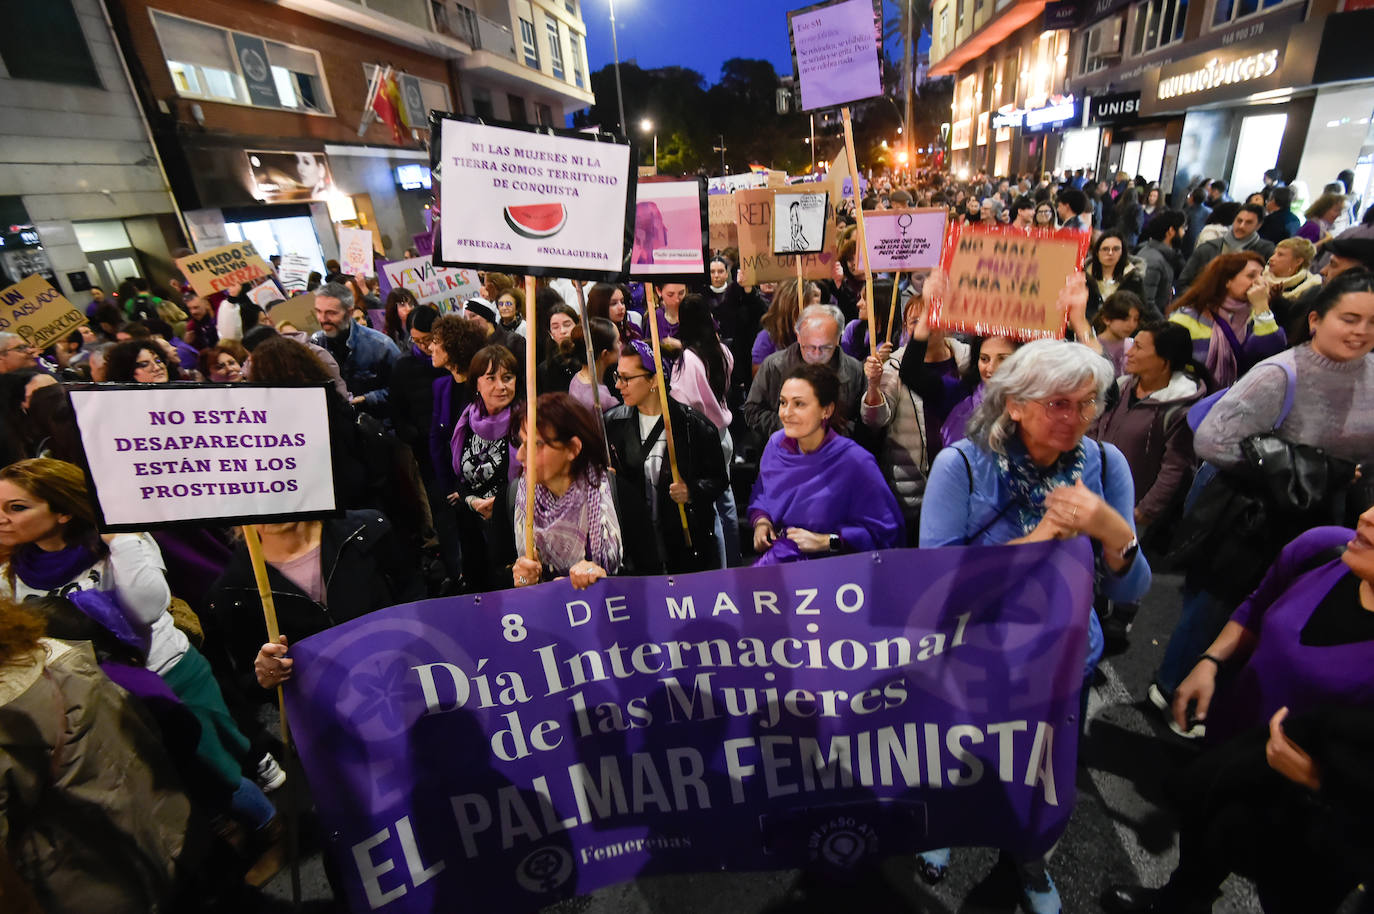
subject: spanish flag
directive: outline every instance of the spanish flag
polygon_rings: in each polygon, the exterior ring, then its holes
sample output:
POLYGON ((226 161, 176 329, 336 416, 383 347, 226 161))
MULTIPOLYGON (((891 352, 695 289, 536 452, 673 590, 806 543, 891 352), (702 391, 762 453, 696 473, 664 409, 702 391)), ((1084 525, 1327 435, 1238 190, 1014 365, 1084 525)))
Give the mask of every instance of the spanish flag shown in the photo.
POLYGON ((389 126, 392 132, 393 141, 398 145, 404 145, 407 141, 402 112, 403 106, 399 83, 392 68, 387 65, 375 81, 375 87, 367 106, 373 111, 380 120, 389 126))

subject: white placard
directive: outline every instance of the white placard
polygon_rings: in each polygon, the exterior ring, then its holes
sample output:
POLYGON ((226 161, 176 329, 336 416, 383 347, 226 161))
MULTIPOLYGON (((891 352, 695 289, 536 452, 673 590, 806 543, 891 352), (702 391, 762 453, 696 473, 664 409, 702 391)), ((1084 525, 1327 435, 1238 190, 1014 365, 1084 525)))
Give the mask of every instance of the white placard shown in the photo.
POLYGON ((289 291, 297 293, 304 291, 308 283, 309 275, 312 271, 312 261, 307 256, 293 253, 282 254, 281 262, 278 268, 278 276, 284 288, 289 291))
POLYGON ((626 264, 626 205, 635 180, 629 145, 445 119, 441 128, 441 219, 439 263, 520 272, 540 268, 574 278, 601 279, 623 274, 626 264))
POLYGON ((369 230, 338 226, 341 271, 349 276, 370 275, 374 273, 373 258, 373 237, 369 230))
POLYGON ((773 200, 773 253, 818 253, 823 250, 823 243, 828 204, 828 194, 824 192, 777 193, 773 200))
POLYGON ((104 529, 147 529, 180 522, 240 523, 327 513, 335 508, 325 390, 321 388, 278 388, 238 384, 220 387, 200 385, 151 385, 135 388, 72 389, 70 395, 92 479, 104 529))
POLYGON ((249 289, 248 296, 255 304, 264 309, 274 301, 284 300, 285 296, 271 279, 249 289))
POLYGON ((388 262, 383 265, 385 276, 392 288, 405 288, 415 295, 419 303, 432 305, 443 314, 462 310, 467 300, 481 295, 481 286, 476 269, 436 267, 429 257, 418 257, 400 261, 388 262))

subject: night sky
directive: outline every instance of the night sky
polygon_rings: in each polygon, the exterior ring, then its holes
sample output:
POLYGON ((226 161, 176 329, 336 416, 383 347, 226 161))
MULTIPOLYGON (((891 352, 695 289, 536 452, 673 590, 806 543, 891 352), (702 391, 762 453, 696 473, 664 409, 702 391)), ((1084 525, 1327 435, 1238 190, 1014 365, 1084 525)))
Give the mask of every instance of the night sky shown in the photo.
MULTIPOLYGON (((781 77, 792 75, 786 13, 812 4, 816 0, 615 0, 621 62, 633 60, 643 69, 674 65, 684 66, 700 72, 710 84, 718 79, 722 62, 733 57, 758 58, 770 60, 781 77)), ((592 72, 613 61, 608 0, 583 0, 581 11, 587 30, 587 51, 592 72)), ((890 2, 886 15, 893 15, 890 2)))

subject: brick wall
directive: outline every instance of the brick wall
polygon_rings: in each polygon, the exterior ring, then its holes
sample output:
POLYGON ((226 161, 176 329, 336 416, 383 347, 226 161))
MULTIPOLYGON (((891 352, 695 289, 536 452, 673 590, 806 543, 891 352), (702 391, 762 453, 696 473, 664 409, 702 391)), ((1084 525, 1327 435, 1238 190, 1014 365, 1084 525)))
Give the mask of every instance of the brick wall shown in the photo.
POLYGON ((326 142, 363 142, 392 146, 390 129, 375 121, 361 139, 357 134, 367 88, 363 63, 388 63, 411 74, 447 85, 452 99, 459 98, 442 59, 260 0, 125 0, 122 4, 136 53, 142 64, 153 96, 170 104, 179 122, 195 126, 190 110, 192 104, 200 104, 208 131, 235 134, 311 138, 326 142), (149 8, 320 52, 335 116, 327 117, 178 97, 164 60, 149 8))

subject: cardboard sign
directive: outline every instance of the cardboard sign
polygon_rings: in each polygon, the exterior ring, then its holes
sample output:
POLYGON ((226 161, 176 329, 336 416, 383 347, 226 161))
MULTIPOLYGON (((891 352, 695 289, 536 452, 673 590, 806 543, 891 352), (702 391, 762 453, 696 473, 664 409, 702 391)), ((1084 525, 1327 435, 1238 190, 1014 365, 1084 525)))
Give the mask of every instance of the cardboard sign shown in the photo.
POLYGON ((291 298, 271 309, 270 318, 272 324, 280 329, 287 323, 297 330, 310 334, 320 329, 314 310, 315 293, 304 293, 291 298))
POLYGON ((822 249, 826 221, 830 212, 827 193, 789 191, 785 193, 778 193, 774 198, 773 252, 798 254, 819 253, 822 249))
POLYGON ((846 0, 831 5, 789 13, 789 23, 801 90, 802 110, 811 111, 843 105, 882 94, 882 79, 879 48, 880 25, 875 30, 875 14, 872 0, 846 0))
POLYGON ((714 251, 722 251, 727 248, 739 246, 739 234, 736 219, 734 193, 708 194, 709 244, 714 251))
POLYGON ((434 153, 440 177, 440 233, 435 255, 437 265, 615 282, 627 271, 636 182, 629 141, 617 137, 511 124, 497 126, 474 118, 436 115, 439 148, 434 153))
POLYGON ((948 210, 941 207, 865 211, 865 222, 869 269, 876 272, 926 270, 934 269, 939 264, 948 210))
POLYGON ((1000 335, 1023 339, 1063 338, 1068 316, 1057 300, 1069 275, 1079 271, 1090 242, 1090 233, 1067 230, 1033 230, 1029 233, 1009 226, 985 227, 953 223, 947 235, 941 266, 949 276, 946 296, 932 304, 931 323, 934 327, 984 335, 1000 335))
POLYGON ((406 288, 415 295, 419 303, 432 305, 443 314, 462 310, 466 301, 481 294, 481 286, 476 269, 437 267, 427 256, 384 263, 382 269, 391 288, 406 288))
POLYGON ((242 284, 251 284, 259 280, 273 275, 270 265, 258 255, 251 242, 243 241, 180 258, 175 261, 176 265, 199 295, 208 296, 218 292, 228 292, 242 284))
POLYGON ((348 276, 369 275, 374 272, 373 257, 373 239, 371 231, 341 226, 337 229, 340 253, 340 270, 348 276))
POLYGON ((699 281, 705 278, 709 239, 709 224, 706 213, 707 198, 704 180, 695 179, 670 181, 640 181, 637 191, 630 274, 635 279, 665 280, 672 278, 685 282, 699 281))
POLYGON ((304 255, 290 253, 283 254, 279 270, 279 277, 284 288, 290 292, 303 292, 308 284, 309 275, 312 271, 312 261, 304 255))
POLYGON ((69 301, 40 274, 33 274, 0 292, 0 330, 17 334, 30 345, 42 351, 68 334, 76 328, 87 323, 87 317, 69 301))
POLYGON ((247 523, 323 516, 336 510, 331 467, 331 445, 324 387, 280 388, 239 383, 220 385, 79 386, 69 392, 96 496, 101 530, 142 530, 182 523, 247 523))
POLYGON ((827 210, 820 252, 813 254, 774 254, 772 246, 774 198, 779 195, 795 195, 792 189, 758 188, 735 192, 735 212, 739 236, 740 265, 743 285, 750 286, 763 282, 785 281, 796 277, 796 257, 803 257, 803 278, 821 280, 830 277, 838 246, 832 211, 827 210))

